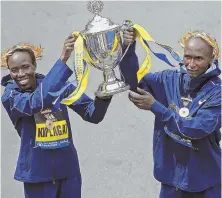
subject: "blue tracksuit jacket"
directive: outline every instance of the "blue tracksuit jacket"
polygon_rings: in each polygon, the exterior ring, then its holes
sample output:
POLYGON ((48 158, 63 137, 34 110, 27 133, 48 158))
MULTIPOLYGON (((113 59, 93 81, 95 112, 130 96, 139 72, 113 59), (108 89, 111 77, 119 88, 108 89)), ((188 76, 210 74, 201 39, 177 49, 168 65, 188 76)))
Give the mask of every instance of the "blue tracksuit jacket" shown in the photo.
POLYGON ((177 187, 183 190, 191 192, 199 192, 215 185, 221 183, 221 149, 219 144, 221 137, 220 129, 221 125, 221 80, 218 76, 221 72, 216 61, 205 73, 194 79, 190 79, 186 72, 186 68, 182 65, 179 71, 175 70, 167 70, 160 72, 148 73, 138 85, 136 74, 138 67, 138 59, 135 53, 135 44, 130 47, 128 52, 120 64, 120 67, 127 83, 131 84, 131 90, 135 91, 138 86, 150 92, 155 97, 156 101, 152 106, 151 110, 155 115, 155 119, 153 140, 154 175, 156 179, 165 184, 177 187), (190 113, 188 117, 184 118, 179 115, 178 110, 183 107, 183 103, 181 97, 189 95, 190 94, 192 101, 188 106, 190 113))
MULTIPOLYGON (((11 78, 9 75, 3 77, 1 83, 5 88, 2 98, 2 103, 21 139, 21 144, 14 178, 20 181, 34 183, 50 181, 57 179, 68 178, 76 176, 80 177, 80 172, 77 154, 75 147, 73 143, 69 116, 68 118, 67 106, 61 104, 58 99, 55 105, 53 102, 58 98, 49 93, 56 93, 63 88, 69 77, 73 74, 72 70, 59 59, 45 77, 40 74, 36 74, 37 82, 37 89, 33 92, 23 92, 11 78), (62 110, 70 133, 68 139, 69 145, 65 147, 57 149, 44 149, 35 146, 36 125, 34 117, 34 114, 48 108, 53 110, 55 112, 62 110)), ((101 100, 97 98, 94 101, 84 94, 79 100, 73 104, 68 106, 83 118, 83 120, 96 124, 102 121, 107 110, 110 100, 101 100)), ((75 89, 74 85, 69 85, 61 96, 60 100, 66 97, 75 89)), ((75 127, 74 120, 70 120, 73 122, 73 127, 75 127)))

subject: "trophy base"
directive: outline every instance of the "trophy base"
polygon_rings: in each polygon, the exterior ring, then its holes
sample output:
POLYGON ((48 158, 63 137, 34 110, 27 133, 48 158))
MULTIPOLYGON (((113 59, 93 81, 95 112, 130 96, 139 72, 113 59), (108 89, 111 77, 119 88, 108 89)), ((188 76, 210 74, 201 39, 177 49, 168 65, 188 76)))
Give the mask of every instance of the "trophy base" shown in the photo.
POLYGON ((130 86, 123 81, 116 79, 114 80, 116 81, 108 82, 104 82, 101 84, 100 84, 98 89, 95 93, 96 96, 100 98, 104 98, 113 96, 115 94, 123 92, 130 89, 130 86))

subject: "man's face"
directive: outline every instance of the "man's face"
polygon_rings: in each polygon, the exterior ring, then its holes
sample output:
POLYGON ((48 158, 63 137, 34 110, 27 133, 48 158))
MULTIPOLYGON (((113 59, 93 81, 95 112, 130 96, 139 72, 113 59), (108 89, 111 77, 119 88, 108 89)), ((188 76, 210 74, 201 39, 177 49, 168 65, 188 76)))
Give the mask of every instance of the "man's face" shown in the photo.
POLYGON ((184 48, 184 54, 183 61, 185 66, 187 70, 188 75, 192 78, 196 77, 206 72, 206 71, 209 67, 213 59, 213 51, 212 47, 208 45, 205 41, 200 38, 192 38, 188 40, 184 48))
POLYGON ((32 60, 28 52, 16 52, 11 56, 9 57, 8 62, 8 67, 10 71, 11 78, 16 82, 21 89, 26 90, 34 90, 36 86, 36 82, 35 73, 36 67, 32 62, 32 60))

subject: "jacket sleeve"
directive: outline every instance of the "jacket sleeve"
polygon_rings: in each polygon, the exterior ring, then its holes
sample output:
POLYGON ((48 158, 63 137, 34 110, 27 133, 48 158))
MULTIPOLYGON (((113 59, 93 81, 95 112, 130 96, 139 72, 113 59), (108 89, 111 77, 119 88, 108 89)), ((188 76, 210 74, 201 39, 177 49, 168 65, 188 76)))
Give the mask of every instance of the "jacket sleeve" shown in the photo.
MULTIPOLYGON (((83 120, 93 123, 97 124, 103 120, 106 113, 109 105, 111 101, 112 97, 110 97, 106 99, 101 99, 97 97, 96 96, 94 100, 92 99, 84 93, 83 93, 79 99, 70 105, 67 106, 74 111, 79 115, 81 116, 83 120)), ((55 106, 60 105, 62 100, 67 97, 76 89, 76 85, 72 84, 74 83, 66 82, 63 88, 64 89, 61 93, 61 90, 59 90, 59 97, 54 101, 54 104, 55 106)), ((58 94, 56 94, 57 95, 58 97, 58 94)))
POLYGON ((96 124, 97 124, 103 120, 107 111, 109 105, 111 101, 111 98, 107 99, 100 99, 96 97, 95 100, 93 100, 85 94, 83 94, 80 99, 71 105, 68 106, 73 110, 79 115, 81 116, 83 120, 96 124))
POLYGON ((62 87, 71 75, 73 73, 72 70, 59 59, 55 64, 50 71, 39 85, 34 92, 22 92, 18 91, 15 89, 10 88, 10 85, 6 87, 6 88, 1 98, 4 107, 12 120, 18 119, 21 117, 27 116, 31 116, 35 113, 40 111, 45 108, 50 108, 52 105, 52 103, 55 98, 48 93, 51 92, 55 92, 61 89, 62 87))
MULTIPOLYGON (((143 79, 138 83, 137 74, 138 69, 139 71, 139 65, 138 58, 135 52, 135 51, 136 41, 135 43, 131 45, 119 65, 122 75, 122 80, 123 80, 130 85, 130 90, 136 92, 137 87, 143 88, 143 89, 152 93, 152 95, 155 89, 158 90, 158 85, 161 89, 163 87, 162 84, 162 76, 161 78, 162 73, 160 72, 151 73, 151 72, 145 75, 143 79)), ((125 53, 126 47, 124 45, 123 50, 125 53)))
POLYGON ((180 115, 176 112, 167 108, 163 105, 157 101, 152 105, 151 110, 156 116, 160 116, 161 120, 160 120, 168 130, 176 134, 187 138, 192 140, 193 139, 201 139, 215 131, 221 128, 221 98, 220 94, 219 94, 208 101, 199 109, 197 113, 194 117, 186 118, 180 117, 180 115))
MULTIPOLYGON (((131 45, 125 55, 121 61, 119 65, 122 75, 122 80, 123 80, 128 84, 130 85, 130 90, 135 91, 138 85, 137 74, 138 68, 139 70, 139 65, 138 58, 135 52, 135 47, 136 43, 135 43, 131 45)), ((126 48, 126 46, 123 47, 123 52, 125 52, 126 48)))
POLYGON ((160 72, 150 72, 143 77, 137 86, 152 94, 157 100, 162 99, 163 95, 164 97, 165 90, 164 92, 163 77, 161 76, 166 75, 164 74, 168 71, 164 71, 160 72))

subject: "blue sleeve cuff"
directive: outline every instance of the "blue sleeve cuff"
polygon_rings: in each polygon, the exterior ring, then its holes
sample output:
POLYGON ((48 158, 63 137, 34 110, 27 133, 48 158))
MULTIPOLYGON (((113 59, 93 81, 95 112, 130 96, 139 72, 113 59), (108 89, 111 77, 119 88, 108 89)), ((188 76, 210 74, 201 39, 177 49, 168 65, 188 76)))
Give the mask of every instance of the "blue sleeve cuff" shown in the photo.
MULTIPOLYGON (((126 55, 130 55, 135 52, 136 42, 136 41, 132 44, 131 44, 126 54, 126 55)), ((128 45, 123 44, 123 54, 127 48, 128 45)))
POLYGON ((56 63, 57 64, 66 69, 68 73, 72 74, 73 72, 69 66, 64 63, 61 59, 58 59, 56 63))
POLYGON ((97 97, 95 97, 95 100, 98 105, 99 102, 99 105, 105 105, 105 106, 109 104, 111 102, 112 98, 112 97, 107 98, 105 99, 101 99, 97 97))
POLYGON ((155 101, 151 107, 150 111, 151 109, 151 113, 152 112, 157 116, 161 116, 162 117, 164 113, 167 109, 164 105, 157 101, 155 101))

